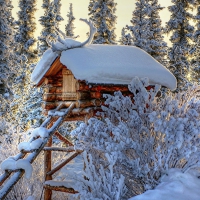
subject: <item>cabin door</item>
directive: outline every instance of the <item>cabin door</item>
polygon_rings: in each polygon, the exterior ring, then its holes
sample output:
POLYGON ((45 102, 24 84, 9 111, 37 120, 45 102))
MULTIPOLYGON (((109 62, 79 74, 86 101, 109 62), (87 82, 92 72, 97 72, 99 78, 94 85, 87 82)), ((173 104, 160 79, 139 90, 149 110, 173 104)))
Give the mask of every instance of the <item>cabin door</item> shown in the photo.
POLYGON ((76 86, 75 88, 76 84, 76 80, 73 75, 71 71, 66 68, 64 68, 62 69, 63 79, 63 88, 62 99, 65 100, 75 100, 77 99, 76 86))

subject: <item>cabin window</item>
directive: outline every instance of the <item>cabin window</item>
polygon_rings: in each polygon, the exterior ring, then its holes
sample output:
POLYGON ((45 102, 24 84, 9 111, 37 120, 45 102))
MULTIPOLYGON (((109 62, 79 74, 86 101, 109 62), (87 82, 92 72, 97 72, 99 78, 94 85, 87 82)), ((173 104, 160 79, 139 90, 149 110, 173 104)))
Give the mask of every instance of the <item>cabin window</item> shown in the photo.
POLYGON ((64 67, 62 71, 63 77, 63 88, 62 99, 65 100, 75 100, 77 99, 76 86, 75 88, 76 84, 76 80, 73 75, 71 71, 65 68, 64 67))

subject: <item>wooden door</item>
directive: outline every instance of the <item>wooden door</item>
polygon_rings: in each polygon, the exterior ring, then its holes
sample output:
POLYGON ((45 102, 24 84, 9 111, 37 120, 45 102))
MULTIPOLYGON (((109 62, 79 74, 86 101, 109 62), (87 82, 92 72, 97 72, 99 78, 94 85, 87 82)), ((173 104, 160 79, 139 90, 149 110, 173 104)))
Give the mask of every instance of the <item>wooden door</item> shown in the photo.
POLYGON ((62 72, 63 76, 63 88, 62 99, 65 100, 75 100, 77 99, 76 86, 75 88, 76 84, 76 80, 73 75, 71 71, 66 68, 63 68, 62 72))

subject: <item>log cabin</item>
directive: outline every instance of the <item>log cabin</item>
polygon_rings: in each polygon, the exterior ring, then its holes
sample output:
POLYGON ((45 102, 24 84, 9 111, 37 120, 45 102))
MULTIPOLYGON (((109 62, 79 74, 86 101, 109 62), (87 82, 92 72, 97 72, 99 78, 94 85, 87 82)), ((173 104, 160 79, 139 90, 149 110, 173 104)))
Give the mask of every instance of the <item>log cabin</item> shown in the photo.
POLYGON ((81 120, 94 116, 104 102, 103 94, 114 94, 115 91, 121 91, 126 96, 132 96, 132 93, 128 90, 128 85, 135 76, 141 78, 148 77, 151 85, 147 88, 150 89, 154 84, 159 84, 173 90, 176 88, 176 80, 172 73, 148 54, 139 48, 132 46, 90 44, 95 33, 96 29, 90 21, 84 20, 90 27, 90 36, 85 42, 81 43, 69 38, 63 39, 59 36, 57 43, 49 42, 51 48, 46 51, 38 63, 31 76, 31 79, 35 84, 38 87, 44 86, 43 102, 42 107, 44 111, 44 115, 48 111, 57 107, 62 102, 65 107, 68 107, 74 101, 76 106, 71 115, 67 120, 81 120))

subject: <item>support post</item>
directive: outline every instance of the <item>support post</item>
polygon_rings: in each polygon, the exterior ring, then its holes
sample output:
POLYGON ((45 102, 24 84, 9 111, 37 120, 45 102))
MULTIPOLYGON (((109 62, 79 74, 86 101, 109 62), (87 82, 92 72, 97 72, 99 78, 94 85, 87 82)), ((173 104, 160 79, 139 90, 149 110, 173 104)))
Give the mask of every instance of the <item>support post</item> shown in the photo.
MULTIPOLYGON (((46 174, 50 171, 51 171, 51 151, 45 151, 44 154, 44 169, 45 181, 52 180, 52 175, 50 175, 46 174)), ((52 194, 52 190, 45 188, 44 191, 44 200, 51 200, 52 194)), ((52 138, 51 136, 46 146, 47 147, 51 147, 52 145, 52 138)))

